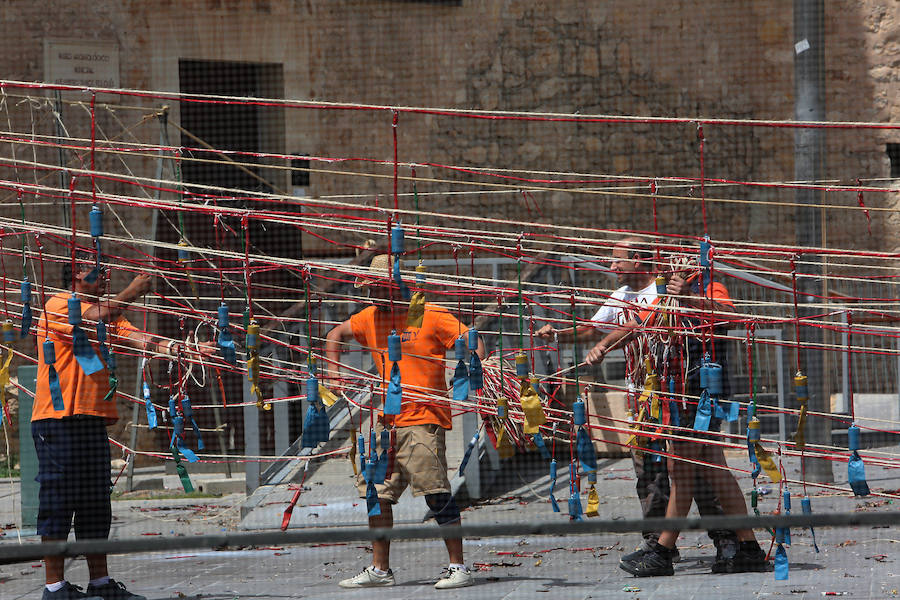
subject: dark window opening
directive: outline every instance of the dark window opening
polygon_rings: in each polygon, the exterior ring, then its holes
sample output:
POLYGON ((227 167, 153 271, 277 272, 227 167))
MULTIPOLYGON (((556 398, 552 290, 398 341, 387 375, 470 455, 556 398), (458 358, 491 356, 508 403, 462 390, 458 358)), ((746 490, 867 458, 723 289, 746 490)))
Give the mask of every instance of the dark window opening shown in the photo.
MULTIPOLYGON (((278 187, 277 174, 265 168, 271 161, 251 155, 227 155, 203 148, 251 153, 274 151, 283 132, 274 131, 277 121, 283 122, 282 109, 238 103, 181 102, 182 146, 194 149, 185 151, 185 159, 195 158, 197 162, 185 161, 183 169, 184 182, 198 184, 197 191, 204 194, 203 185, 244 191, 270 193, 278 187)), ((283 97, 282 65, 215 61, 181 60, 179 64, 180 89, 184 93, 244 97, 283 97)))
MULTIPOLYGON (((284 108, 276 106, 257 106, 247 103, 181 102, 181 144, 185 148, 182 172, 185 189, 192 193, 213 195, 212 203, 237 208, 285 211, 285 204, 265 198, 263 194, 292 195, 285 160, 269 158, 258 154, 284 155, 284 108)), ((180 88, 183 93, 219 96, 282 98, 285 93, 282 64, 188 60, 180 60, 179 65, 180 88)), ((249 222, 250 253, 295 258, 302 254, 296 229, 292 226, 267 223, 252 218, 249 222)), ((215 229, 209 214, 187 214, 185 227, 194 246, 211 246, 215 244, 215 229)), ((231 233, 226 249, 243 252, 243 242, 231 233)), ((290 277, 274 271, 264 277, 281 277, 280 285, 289 285, 290 277)), ((233 231, 241 230, 240 220, 226 222, 233 231)))
POLYGON ((303 158, 296 158, 291 160, 291 183, 292 187, 308 187, 310 184, 310 175, 309 171, 310 165, 310 160, 303 158))
POLYGON ((886 152, 890 161, 890 178, 900 178, 900 143, 886 143, 886 152))
MULTIPOLYGON (((179 102, 180 141, 172 141, 182 146, 181 181, 186 201, 225 207, 290 212, 282 198, 292 195, 287 160, 262 155, 285 155, 285 130, 284 107, 260 106, 244 102, 179 102), (269 199, 266 194, 276 194, 278 199, 269 199)), ((176 244, 182 234, 197 251, 190 254, 183 273, 174 267, 174 276, 160 286, 164 296, 182 296, 181 301, 214 316, 221 293, 232 312, 233 333, 238 346, 243 346, 243 321, 239 314, 245 311, 247 290, 242 273, 243 261, 204 254, 200 249, 211 248, 243 255, 245 239, 249 241, 249 254, 267 257, 303 257, 297 227, 250 218, 245 231, 240 217, 224 216, 217 227, 214 215, 199 211, 184 212, 166 211, 160 215, 157 240, 176 244)), ((281 64, 188 60, 179 61, 180 92, 199 95, 268 98, 284 98, 283 68, 281 64)), ((279 315, 302 295, 302 278, 285 268, 262 269, 252 275, 255 316, 262 326, 278 330, 279 315)), ((228 407, 221 416, 231 429, 226 436, 234 439, 234 452, 243 450, 243 409, 228 407)), ((244 399, 244 376, 240 373, 222 372, 226 401, 234 404, 244 399)), ((260 450, 267 454, 274 451, 273 411, 260 415, 260 450)), ((224 402, 210 391, 218 384, 214 381, 201 389, 192 386, 187 391, 198 406, 224 402)), ((185 337, 177 318, 161 315, 157 324, 161 335, 178 339, 185 337)), ((298 433, 302 417, 299 406, 290 405, 291 439, 298 433)), ((194 412, 201 428, 215 427, 213 411, 205 410, 194 412)), ((169 265, 178 260, 175 252, 159 250, 158 257, 169 265)), ((264 398, 270 398, 275 394, 271 380, 262 380, 264 398)), ((218 453, 218 441, 214 435, 206 443, 218 453)), ((292 383, 280 394, 296 393, 292 383)), ((291 362, 293 357, 282 354, 281 359, 291 362)), ((189 435, 189 446, 196 441, 189 435)))

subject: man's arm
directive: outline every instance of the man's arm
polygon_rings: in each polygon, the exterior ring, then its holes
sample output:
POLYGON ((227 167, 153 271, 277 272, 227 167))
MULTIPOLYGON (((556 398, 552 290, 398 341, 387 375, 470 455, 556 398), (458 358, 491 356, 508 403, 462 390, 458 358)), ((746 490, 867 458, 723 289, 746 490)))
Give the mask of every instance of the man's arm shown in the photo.
MULTIPOLYGON (((122 343, 140 352, 151 352, 165 356, 172 357, 177 356, 179 349, 179 342, 175 340, 169 340, 135 329, 129 329, 126 333, 118 335, 117 339, 122 343)), ((189 360, 196 360, 198 353, 203 356, 212 356, 218 351, 215 341, 199 342, 196 346, 184 346, 184 356, 189 360)))
POLYGON ((485 347, 483 339, 479 335, 478 339, 478 343, 475 352, 478 355, 479 359, 484 359, 485 353, 485 347))
MULTIPOLYGON (((470 329, 461 323, 457 326, 457 330, 464 332, 453 338, 447 338, 452 339, 452 343, 442 341, 449 351, 451 349, 455 346, 456 339, 461 337, 465 339, 470 329)), ((481 335, 479 335, 477 345, 474 351, 480 359, 484 359, 485 355, 485 347, 483 339, 481 335)))
POLYGON ((107 322, 112 322, 119 318, 127 307, 138 298, 146 294, 152 286, 152 278, 145 274, 138 274, 127 287, 108 302, 102 301, 92 305, 83 313, 83 318, 93 321, 103 320, 107 322))
POLYGON ((327 362, 324 372, 329 378, 336 382, 339 380, 341 363, 340 359, 342 348, 347 341, 354 338, 351 322, 349 318, 330 330, 326 335, 325 351, 327 362))
POLYGON ((612 331, 606 335, 595 345, 591 349, 588 353, 585 360, 589 364, 598 364, 602 362, 606 354, 617 347, 628 343, 636 334, 641 323, 635 319, 633 319, 612 331))
MULTIPOLYGON (((591 319, 591 323, 579 325, 577 331, 579 341, 589 341, 600 337, 604 331, 608 331, 617 327, 624 308, 623 301, 624 297, 622 293, 625 288, 619 288, 601 306, 591 319)), ((556 334, 558 342, 570 342, 575 340, 575 326, 561 329, 556 329, 548 324, 535 333, 543 339, 550 339, 556 334)))
POLYGON ((164 355, 174 356, 174 344, 162 338, 156 339, 148 333, 141 331, 135 330, 123 335, 120 338, 124 344, 140 352, 146 351, 164 355))
MULTIPOLYGON (((573 341, 575 336, 573 334, 574 328, 570 327, 561 329, 555 329, 552 325, 547 324, 534 333, 535 335, 546 340, 552 339, 556 334, 558 342, 569 342, 573 341)), ((595 339, 600 333, 594 325, 579 325, 578 330, 579 340, 586 340, 595 339)))

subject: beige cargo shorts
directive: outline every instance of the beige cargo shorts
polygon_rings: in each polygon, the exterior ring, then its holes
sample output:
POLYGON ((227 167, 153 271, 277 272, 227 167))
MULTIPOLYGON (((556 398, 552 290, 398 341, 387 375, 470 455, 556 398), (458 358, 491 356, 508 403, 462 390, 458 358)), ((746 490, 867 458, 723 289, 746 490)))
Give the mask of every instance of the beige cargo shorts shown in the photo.
MULTIPOLYGON (((395 460, 391 476, 385 480, 384 484, 376 484, 376 490, 379 498, 395 504, 407 487, 411 485, 414 497, 439 493, 449 493, 451 489, 447 471, 445 436, 446 432, 442 427, 432 424, 396 427, 395 460)), ((364 498, 366 494, 366 484, 363 473, 357 475, 357 486, 360 498, 364 498)), ((380 433, 383 428, 379 422, 376 426, 376 436, 380 441, 380 433)))

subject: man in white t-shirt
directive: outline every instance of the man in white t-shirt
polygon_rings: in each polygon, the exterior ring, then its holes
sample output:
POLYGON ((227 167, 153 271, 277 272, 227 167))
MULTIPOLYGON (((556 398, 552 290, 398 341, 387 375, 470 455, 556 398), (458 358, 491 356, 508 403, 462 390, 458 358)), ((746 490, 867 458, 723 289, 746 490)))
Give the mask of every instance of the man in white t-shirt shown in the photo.
MULTIPOLYGON (((652 263, 652 250, 638 238, 627 238, 615 245, 612 252, 611 269, 616 275, 619 287, 591 318, 592 324, 579 326, 578 331, 579 341, 595 339, 602 336, 603 332, 624 324, 644 309, 655 303, 657 298, 656 277, 652 263)), ((636 477, 636 490, 641 503, 644 518, 664 517, 670 494, 669 477, 665 460, 658 460, 653 453, 631 451, 636 477)), ((710 486, 698 482, 694 489, 698 491, 694 499, 701 515, 711 516, 725 514, 710 486)), ((738 543, 734 531, 724 530, 714 530, 709 533, 717 548, 717 554, 732 554, 738 543)), ((570 341, 574 338, 573 328, 557 329, 548 324, 535 333, 543 339, 551 339, 555 337, 560 341, 570 341)), ((660 531, 643 531, 644 545, 658 540, 660 531)), ((633 382, 626 374, 626 382, 629 390, 640 390, 644 382, 633 382)), ((678 551, 676 547, 673 551, 673 559, 678 560, 678 551)))
MULTIPOLYGON (((595 329, 606 330, 613 329, 607 325, 622 325, 628 320, 626 315, 630 312, 636 312, 646 306, 654 303, 657 297, 657 293, 654 274, 650 273, 633 272, 635 273, 622 273, 619 279, 621 283, 622 276, 629 275, 636 278, 644 279, 649 278, 649 283, 636 290, 627 284, 617 289, 591 318, 595 329)), ((614 257, 614 264, 621 264, 636 263, 634 259, 621 260, 614 257)))
MULTIPOLYGON (((594 324, 578 326, 579 340, 599 339, 601 332, 610 330, 625 323, 632 312, 635 314, 645 306, 653 303, 656 298, 655 275, 649 268, 650 250, 645 247, 635 238, 627 238, 616 245, 612 252, 611 269, 616 275, 619 288, 613 292, 591 319, 594 324)), ((573 339, 573 328, 556 329, 547 324, 535 333, 546 340, 556 337, 558 341, 567 342, 573 339)))

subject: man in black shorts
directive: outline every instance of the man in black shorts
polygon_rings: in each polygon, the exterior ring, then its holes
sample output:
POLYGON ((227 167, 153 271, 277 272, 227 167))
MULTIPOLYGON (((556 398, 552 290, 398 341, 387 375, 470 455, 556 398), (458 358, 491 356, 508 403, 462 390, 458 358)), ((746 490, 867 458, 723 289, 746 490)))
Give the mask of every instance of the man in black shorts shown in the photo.
MULTIPOLYGON (((668 469, 671 480, 670 495, 665 516, 669 518, 686 517, 697 491, 695 485, 699 473, 711 485, 726 514, 747 514, 746 503, 739 486, 727 466, 722 447, 698 441, 670 441, 670 448, 675 457, 668 460, 668 469), (716 466, 706 466, 695 461, 716 466)), ((692 331, 686 337, 689 362, 693 367, 686 374, 686 395, 696 397, 700 392, 698 367, 702 359, 702 347, 696 332, 701 324, 701 316, 733 312, 734 306, 724 285, 711 281, 702 292, 698 282, 693 283, 676 274, 669 279, 666 290, 668 295, 677 297, 681 306, 688 309, 681 317, 692 331)), ((675 543, 680 532, 668 530, 662 532, 657 542, 646 542, 639 551, 623 558, 619 563, 622 569, 637 576, 672 575, 675 543)), ((750 529, 736 530, 739 543, 733 554, 716 558, 713 572, 733 573, 764 570, 766 565, 765 556, 750 529)), ((586 358, 589 364, 600 363, 609 349, 636 334, 644 324, 650 323, 647 312, 608 335, 590 350, 586 358)), ((697 405, 690 400, 680 412, 679 426, 693 429, 697 405)), ((720 364, 726 360, 725 347, 720 340, 713 340, 714 352, 720 364)), ((713 415, 709 423, 708 431, 717 431, 720 423, 713 415)), ((701 433, 692 437, 702 438, 701 433)))
MULTIPOLYGON (((38 460, 39 504, 36 530, 44 542, 65 541, 73 527, 77 540, 106 540, 111 528, 110 448, 106 426, 117 421, 115 395, 111 390, 109 372, 96 334, 97 320, 105 323, 107 338, 111 344, 122 344, 137 350, 152 350, 161 354, 170 354, 172 344, 152 340, 149 335, 136 329, 122 314, 126 306, 150 290, 151 280, 148 275, 137 275, 125 289, 113 298, 105 299, 106 285, 105 271, 93 263, 93 254, 79 253, 74 276, 74 292, 62 292, 48 299, 37 322, 38 372, 31 427, 38 460)), ((106 554, 90 554, 86 556, 90 579, 86 594, 64 579, 64 556, 45 556, 46 583, 42 600, 145 600, 108 576, 106 554)), ((72 268, 67 264, 63 270, 63 289, 72 286, 72 268)), ((212 353, 213 345, 203 344, 204 352, 212 353)))
MULTIPOLYGON (((617 243, 612 250, 610 269, 616 274, 618 287, 591 319, 591 324, 579 327, 578 334, 580 340, 602 337, 604 333, 626 323, 658 301, 652 248, 638 237, 628 237, 617 243)), ((631 453, 636 479, 636 489, 644 518, 664 517, 669 500, 670 487, 666 461, 660 455, 631 448, 631 453)), ((698 472, 694 498, 701 516, 716 516, 725 514, 711 487, 698 472)), ((738 540, 733 531, 721 529, 708 532, 717 550, 717 565, 736 553, 738 540)), ((547 340, 570 341, 573 337, 572 328, 556 330, 549 324, 534 333, 547 340)), ((660 531, 646 530, 642 532, 643 540, 637 552, 649 549, 650 543, 658 541, 660 531)), ((626 377, 629 390, 642 384, 626 377)), ((634 343, 624 347, 626 355, 636 351, 634 343)), ((678 561, 680 557, 677 547, 672 549, 673 560, 678 561)), ((623 559, 632 558, 638 554, 628 554, 623 559)), ((658 366, 657 373, 665 372, 658 366)))

